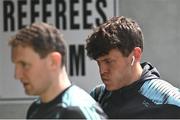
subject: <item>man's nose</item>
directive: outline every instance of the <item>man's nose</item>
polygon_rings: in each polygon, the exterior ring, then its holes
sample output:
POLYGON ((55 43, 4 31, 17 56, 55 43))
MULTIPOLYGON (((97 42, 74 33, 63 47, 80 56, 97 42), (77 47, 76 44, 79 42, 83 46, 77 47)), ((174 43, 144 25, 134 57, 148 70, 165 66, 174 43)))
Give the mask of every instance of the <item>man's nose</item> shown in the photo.
POLYGON ((22 78, 23 74, 23 72, 21 68, 16 66, 15 67, 15 76, 14 74, 15 79, 20 80, 22 78))
POLYGON ((101 76, 102 75, 106 73, 107 73, 108 70, 106 65, 102 64, 99 66, 100 72, 101 76))

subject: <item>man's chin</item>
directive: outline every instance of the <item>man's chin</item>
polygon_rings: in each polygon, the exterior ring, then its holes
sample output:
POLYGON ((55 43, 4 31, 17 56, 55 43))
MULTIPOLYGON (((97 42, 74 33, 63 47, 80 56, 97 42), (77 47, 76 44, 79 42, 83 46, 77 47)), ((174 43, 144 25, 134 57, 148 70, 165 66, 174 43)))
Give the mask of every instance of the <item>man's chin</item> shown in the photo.
POLYGON ((105 85, 105 86, 108 91, 112 91, 117 90, 117 89, 109 85, 105 85))
POLYGON ((113 90, 112 87, 111 87, 107 85, 105 85, 105 86, 108 91, 112 91, 113 90))
POLYGON ((26 95, 33 96, 37 95, 31 91, 27 90, 25 90, 26 95))

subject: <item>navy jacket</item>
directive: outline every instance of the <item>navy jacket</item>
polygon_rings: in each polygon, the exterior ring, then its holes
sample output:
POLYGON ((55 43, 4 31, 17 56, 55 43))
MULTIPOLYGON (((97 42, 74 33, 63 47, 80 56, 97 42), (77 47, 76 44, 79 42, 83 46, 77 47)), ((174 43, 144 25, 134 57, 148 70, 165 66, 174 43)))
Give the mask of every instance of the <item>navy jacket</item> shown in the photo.
POLYGON ((28 110, 27 115, 27 119, 73 119, 85 119, 96 120, 105 119, 106 117, 105 113, 103 111, 94 99, 87 93, 82 89, 74 85, 68 88, 62 93, 59 95, 53 100, 47 103, 43 103, 38 99, 32 103, 32 104, 28 110))
POLYGON ((130 85, 117 90, 111 92, 106 90, 105 86, 103 85, 98 86, 91 92, 91 96, 97 101, 98 101, 109 118, 180 118, 180 91, 179 89, 174 87, 169 83, 165 81, 160 79, 160 75, 156 68, 154 67, 149 63, 145 63, 141 64, 143 71, 141 78, 137 81, 130 85))

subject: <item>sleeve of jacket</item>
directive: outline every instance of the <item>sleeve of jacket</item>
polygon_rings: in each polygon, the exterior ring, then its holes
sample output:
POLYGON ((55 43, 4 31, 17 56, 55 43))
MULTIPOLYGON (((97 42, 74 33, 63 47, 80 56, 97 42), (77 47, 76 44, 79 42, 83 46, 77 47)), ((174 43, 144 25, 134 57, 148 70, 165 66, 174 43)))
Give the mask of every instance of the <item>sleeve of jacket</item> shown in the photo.
POLYGON ((90 92, 90 94, 97 102, 99 102, 105 90, 105 88, 104 84, 102 84, 97 86, 90 92))
POLYGON ((75 106, 71 107, 68 107, 62 110, 61 113, 61 118, 64 119, 85 119, 85 117, 81 110, 77 107, 73 107, 75 106))

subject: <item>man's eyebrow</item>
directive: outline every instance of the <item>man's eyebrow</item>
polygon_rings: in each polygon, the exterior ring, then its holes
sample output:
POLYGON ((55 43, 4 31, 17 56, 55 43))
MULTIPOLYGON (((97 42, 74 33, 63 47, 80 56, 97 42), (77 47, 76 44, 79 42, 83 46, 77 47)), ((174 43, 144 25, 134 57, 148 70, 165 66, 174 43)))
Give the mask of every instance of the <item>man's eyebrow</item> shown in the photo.
POLYGON ((106 61, 110 59, 111 58, 105 58, 101 59, 97 59, 97 61, 106 61))
POLYGON ((15 62, 15 63, 21 64, 25 64, 27 62, 20 60, 15 62))

